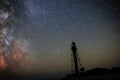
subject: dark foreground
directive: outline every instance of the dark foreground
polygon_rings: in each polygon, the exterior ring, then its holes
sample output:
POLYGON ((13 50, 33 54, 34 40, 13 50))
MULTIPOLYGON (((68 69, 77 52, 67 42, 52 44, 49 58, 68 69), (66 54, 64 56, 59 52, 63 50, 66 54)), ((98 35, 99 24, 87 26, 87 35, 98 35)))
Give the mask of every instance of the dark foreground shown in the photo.
POLYGON ((64 78, 61 80, 120 80, 120 67, 117 67, 113 68, 109 70, 105 68, 95 68, 87 71, 81 74, 80 75, 79 77, 74 74, 70 74, 68 75, 64 78))
POLYGON ((120 80, 120 74, 106 74, 104 75, 89 75, 77 78, 76 77, 72 78, 65 78, 61 80, 120 80))
POLYGON ((109 70, 105 68, 96 68, 89 70, 88 70, 85 72, 79 75, 81 76, 78 77, 74 74, 69 74, 67 75, 63 78, 60 77, 60 75, 55 75, 50 78, 50 77, 51 76, 41 75, 34 75, 36 74, 32 75, 22 75, 12 74, 11 72, 11 74, 7 72, 6 74, 6 72, 2 73, 0 73, 0 80, 120 80, 120 67, 116 67, 118 68, 113 68, 110 70, 109 70), (49 78, 47 78, 48 76, 49 78))

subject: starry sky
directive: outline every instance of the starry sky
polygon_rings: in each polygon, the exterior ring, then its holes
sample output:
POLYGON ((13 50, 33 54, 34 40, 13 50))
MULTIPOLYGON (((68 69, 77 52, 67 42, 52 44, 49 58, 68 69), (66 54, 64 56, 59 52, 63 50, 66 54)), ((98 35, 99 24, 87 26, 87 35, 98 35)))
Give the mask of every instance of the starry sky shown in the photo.
POLYGON ((71 42, 74 41, 76 42, 82 66, 83 66, 87 69, 90 69, 96 67, 102 67, 111 68, 115 66, 120 66, 120 60, 119 62, 120 54, 120 4, 119 0, 12 0, 10 1, 14 11, 14 16, 16 21, 14 25, 15 25, 16 29, 16 37, 24 40, 24 45, 30 54, 30 55, 29 59, 25 68, 23 64, 23 66, 28 73, 38 73, 42 74, 61 73, 65 73, 63 74, 70 72, 71 68, 71 42))

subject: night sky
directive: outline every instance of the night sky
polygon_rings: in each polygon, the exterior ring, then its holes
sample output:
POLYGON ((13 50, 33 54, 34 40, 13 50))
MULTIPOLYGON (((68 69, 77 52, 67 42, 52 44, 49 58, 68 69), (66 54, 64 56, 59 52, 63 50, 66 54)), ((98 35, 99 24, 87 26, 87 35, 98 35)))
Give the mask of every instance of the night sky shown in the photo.
POLYGON ((83 66, 87 69, 89 69, 97 67, 101 67, 110 68, 120 66, 120 60, 119 62, 120 54, 120 4, 119 0, 10 0, 10 4, 11 4, 14 11, 15 22, 14 24, 16 28, 16 38, 24 41, 24 45, 28 52, 29 54, 30 52, 29 58, 27 62, 23 67, 26 73, 35 74, 37 73, 42 74, 54 74, 65 73, 63 74, 70 72, 71 68, 71 42, 74 41, 76 42, 78 50, 82 65, 83 66))

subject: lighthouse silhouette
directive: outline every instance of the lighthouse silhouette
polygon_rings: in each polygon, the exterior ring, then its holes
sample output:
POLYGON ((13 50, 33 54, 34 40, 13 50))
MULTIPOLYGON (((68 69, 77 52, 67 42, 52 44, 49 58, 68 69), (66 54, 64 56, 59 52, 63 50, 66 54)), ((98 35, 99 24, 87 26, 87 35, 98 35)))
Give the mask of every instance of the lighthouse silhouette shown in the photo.
POLYGON ((73 41, 72 40, 71 46, 72 54, 71 59, 72 57, 72 65, 75 67, 71 69, 73 70, 71 71, 75 72, 76 76, 79 77, 79 64, 78 66, 79 62, 79 58, 77 50, 76 43, 73 41))

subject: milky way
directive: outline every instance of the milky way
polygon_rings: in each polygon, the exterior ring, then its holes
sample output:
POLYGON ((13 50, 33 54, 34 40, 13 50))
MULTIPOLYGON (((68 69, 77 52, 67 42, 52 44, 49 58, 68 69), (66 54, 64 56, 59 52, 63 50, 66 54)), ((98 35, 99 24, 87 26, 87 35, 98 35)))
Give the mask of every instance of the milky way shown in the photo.
POLYGON ((14 9, 12 7, 10 3, 10 1, 6 0, 4 1, 0 1, 0 71, 9 70, 11 72, 21 71, 22 67, 21 65, 24 65, 20 63, 24 62, 25 57, 24 59, 25 55, 26 57, 26 51, 25 53, 24 47, 20 41, 21 40, 16 39, 15 37, 15 33, 17 29, 17 27, 13 24, 15 24, 14 9))
MULTIPOLYGON (((84 67, 88 69, 95 67, 105 67, 110 68, 116 66, 120 66, 119 58, 120 56, 119 51, 120 53, 120 47, 119 43, 120 37, 120 26, 119 28, 120 22, 120 2, 117 0, 21 0, 11 0, 10 3, 14 12, 15 24, 14 22, 15 28, 15 35, 14 33, 15 38, 19 39, 20 38, 25 39, 25 46, 27 46, 27 50, 33 55, 27 63, 33 66, 27 66, 25 67, 26 71, 27 71, 33 74, 34 73, 46 74, 55 73, 63 73, 70 72, 70 65, 71 67, 70 60, 70 55, 71 51, 70 49, 70 45, 73 40, 77 43, 78 51, 80 54, 81 62, 84 67)), ((6 15, 9 13, 5 13, 4 18, 0 18, 4 20, 8 17, 6 15)))

